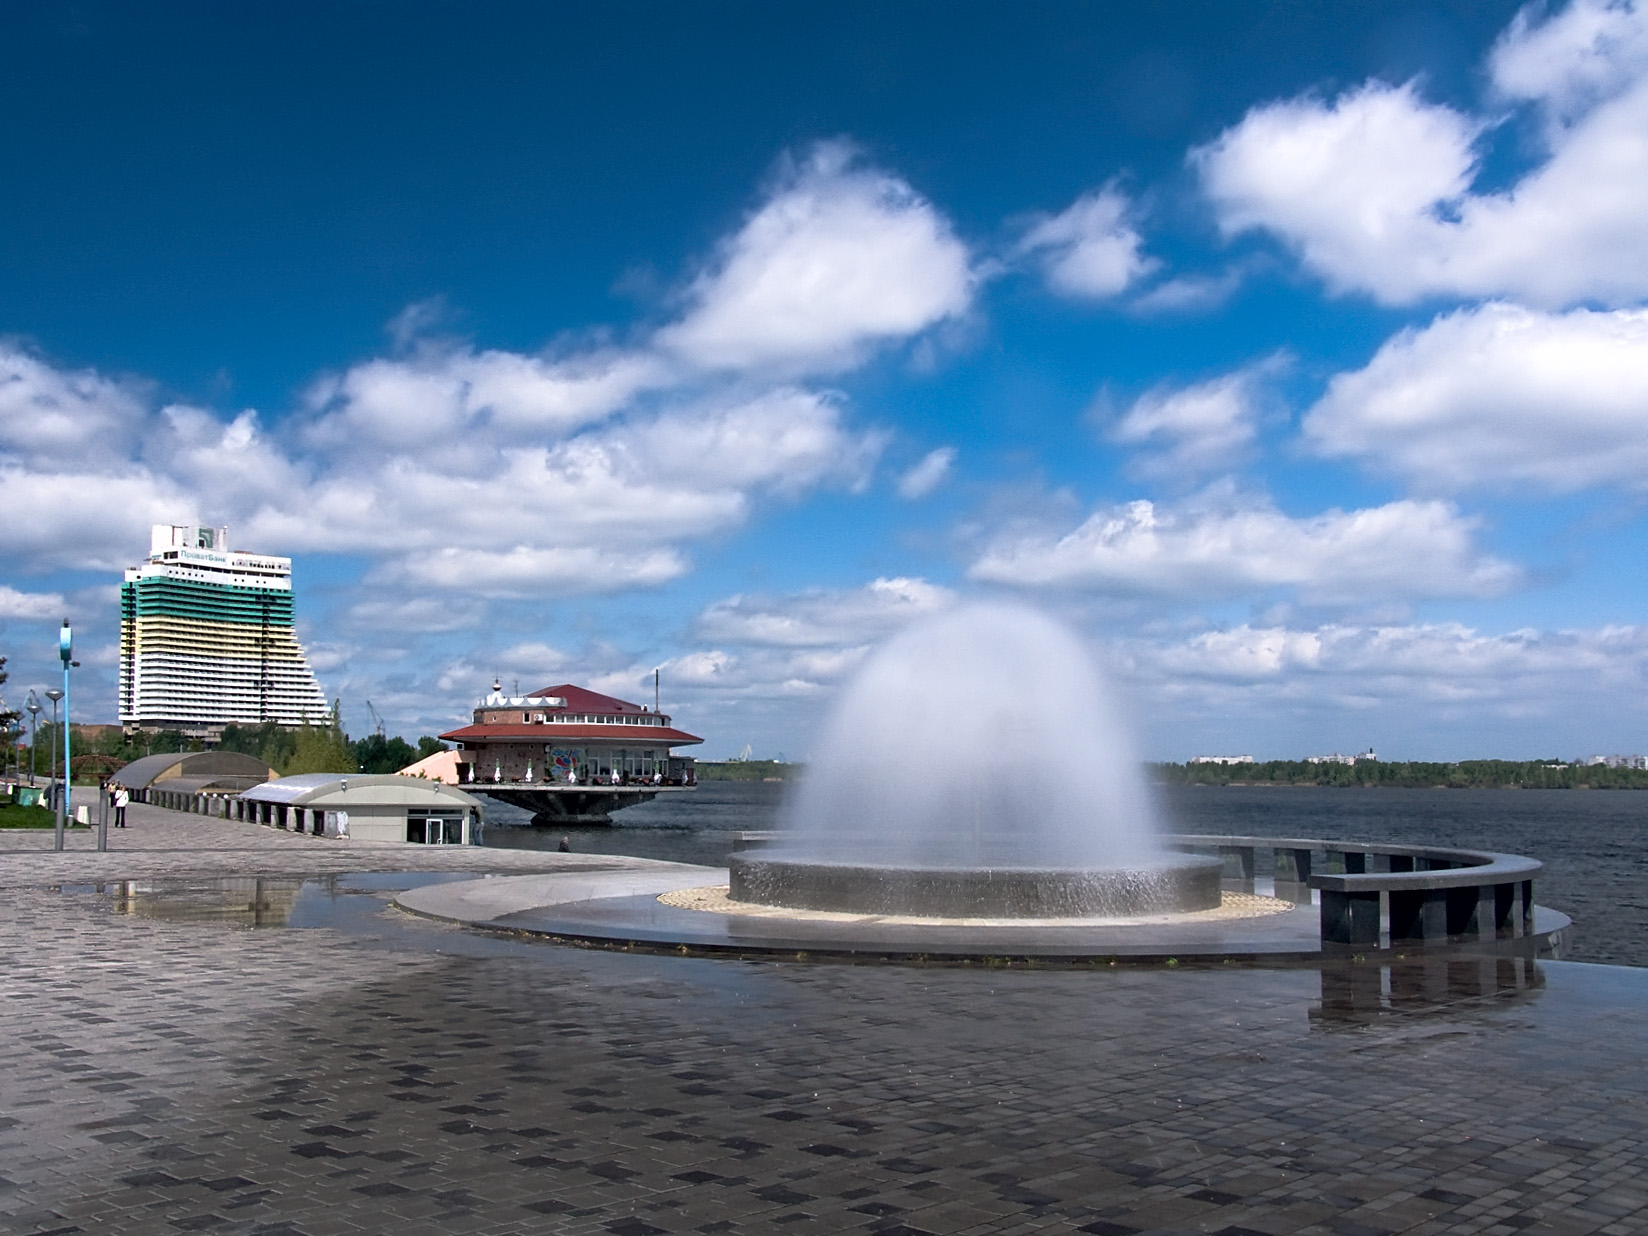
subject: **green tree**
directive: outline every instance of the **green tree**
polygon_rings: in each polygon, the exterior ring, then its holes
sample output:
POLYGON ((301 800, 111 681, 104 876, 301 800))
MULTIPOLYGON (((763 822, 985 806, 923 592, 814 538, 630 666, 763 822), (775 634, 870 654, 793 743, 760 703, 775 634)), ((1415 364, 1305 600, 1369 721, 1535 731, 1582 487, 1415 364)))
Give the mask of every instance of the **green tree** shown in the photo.
POLYGON ((417 749, 417 756, 419 760, 427 758, 435 754, 448 750, 447 744, 433 736, 425 735, 418 738, 417 749))
POLYGON ((330 772, 350 773, 360 771, 347 737, 338 726, 335 707, 328 724, 307 726, 293 732, 294 748, 292 756, 280 770, 284 776, 303 773, 330 772))
POLYGON ((376 733, 351 743, 352 753, 359 771, 371 774, 387 774, 396 773, 419 759, 418 752, 401 737, 387 738, 381 734, 376 733))
MULTIPOLYGON (((0 740, 6 751, 14 755, 25 748, 16 748, 17 741, 22 734, 21 711, 9 709, 0 694, 0 740)), ((7 658, 0 656, 0 687, 9 679, 5 667, 7 658)), ((0 767, 0 772, 6 771, 0 767)))

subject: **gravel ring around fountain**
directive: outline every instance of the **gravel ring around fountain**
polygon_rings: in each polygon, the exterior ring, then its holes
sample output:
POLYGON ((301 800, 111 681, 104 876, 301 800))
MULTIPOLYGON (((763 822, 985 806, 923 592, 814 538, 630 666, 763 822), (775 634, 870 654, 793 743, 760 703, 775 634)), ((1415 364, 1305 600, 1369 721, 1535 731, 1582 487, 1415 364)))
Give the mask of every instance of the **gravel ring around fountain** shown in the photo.
POLYGON ((1204 910, 1108 917, 1030 918, 949 918, 900 915, 877 915, 802 909, 731 901, 727 884, 668 891, 656 898, 661 904, 680 909, 727 915, 822 922, 922 926, 1017 927, 1122 927, 1161 924, 1189 924, 1237 921, 1287 913, 1297 908, 1294 902, 1258 894, 1224 891, 1219 906, 1204 910))

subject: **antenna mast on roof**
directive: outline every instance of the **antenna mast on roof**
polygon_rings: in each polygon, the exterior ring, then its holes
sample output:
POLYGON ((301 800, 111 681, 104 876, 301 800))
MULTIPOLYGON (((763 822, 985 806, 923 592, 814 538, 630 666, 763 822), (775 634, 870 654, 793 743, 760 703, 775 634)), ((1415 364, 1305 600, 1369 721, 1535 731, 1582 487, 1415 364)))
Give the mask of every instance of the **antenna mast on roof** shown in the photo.
POLYGON ((657 713, 661 711, 659 703, 660 697, 660 670, 656 667, 654 673, 655 697, 655 703, 654 712, 657 713))

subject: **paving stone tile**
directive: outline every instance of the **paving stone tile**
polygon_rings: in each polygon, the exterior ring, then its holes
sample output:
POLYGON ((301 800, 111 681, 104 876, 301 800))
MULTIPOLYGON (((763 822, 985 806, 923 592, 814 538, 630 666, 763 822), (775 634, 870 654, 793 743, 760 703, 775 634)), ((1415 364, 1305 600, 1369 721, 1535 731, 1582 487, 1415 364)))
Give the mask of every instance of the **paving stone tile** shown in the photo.
POLYGON ((1621 968, 1548 965, 1522 991, 1350 1019, 1325 1008, 1316 972, 1215 969, 1014 972, 714 961, 587 951, 471 934, 404 916, 366 895, 347 927, 255 928, 121 912, 98 881, 322 876, 362 870, 545 870, 594 856, 356 846, 162 812, 135 819, 114 853, 52 852, 0 837, 0 1087, 0 1231, 207 1232, 308 1236, 393 1230, 408 1233, 882 1232, 947 1236, 964 1232, 1215 1233, 1232 1236, 1514 1233, 1559 1236, 1648 1232, 1648 974, 1621 968))

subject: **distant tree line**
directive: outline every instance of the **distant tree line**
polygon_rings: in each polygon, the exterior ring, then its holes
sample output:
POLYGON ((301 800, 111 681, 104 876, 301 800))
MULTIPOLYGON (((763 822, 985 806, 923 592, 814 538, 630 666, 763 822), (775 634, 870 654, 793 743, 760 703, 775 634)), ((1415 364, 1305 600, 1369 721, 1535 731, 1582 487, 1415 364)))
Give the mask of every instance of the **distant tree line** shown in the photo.
POLYGON ((352 741, 333 720, 329 724, 304 727, 283 727, 271 722, 253 726, 227 725, 216 749, 246 753, 262 759, 284 775, 312 772, 358 772, 370 774, 392 774, 447 747, 439 739, 427 735, 419 738, 415 747, 400 736, 390 738, 378 732, 352 741))
POLYGON ((1469 760, 1449 763, 1366 761, 1348 764, 1279 760, 1252 764, 1158 763, 1147 766, 1157 780, 1169 785, 1277 785, 1418 788, 1648 789, 1648 770, 1568 763, 1555 759, 1543 761, 1469 760))
POLYGON ((787 780, 800 774, 800 765, 773 760, 749 760, 735 759, 721 762, 695 761, 695 773, 698 781, 762 781, 772 779, 787 780))
MULTIPOLYGON (((375 733, 352 741, 331 716, 317 724, 289 728, 271 722, 255 725, 228 725, 213 749, 238 752, 259 757, 283 775, 314 772, 394 773, 447 747, 439 739, 427 735, 419 738, 415 746, 402 738, 375 733)), ((72 768, 76 782, 96 782, 134 760, 152 754, 200 751, 208 748, 201 741, 174 730, 125 734, 111 726, 84 730, 76 724, 73 729, 72 768)), ((62 724, 55 728, 48 722, 37 727, 33 752, 37 777, 50 777, 54 751, 61 759, 62 724)), ((17 744, 10 765, 27 778, 31 754, 27 741, 17 744)))

